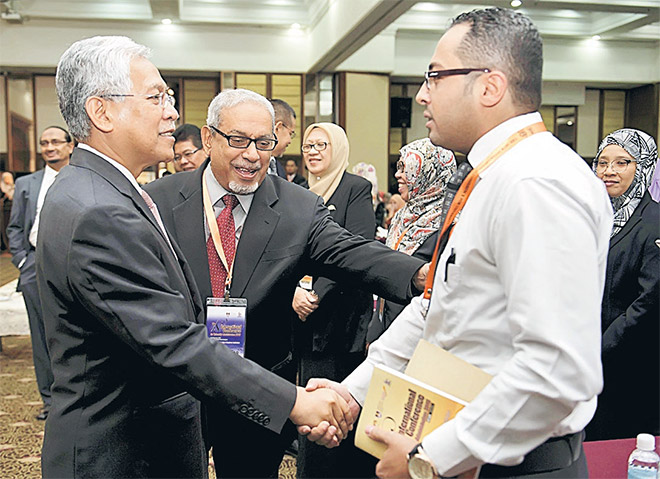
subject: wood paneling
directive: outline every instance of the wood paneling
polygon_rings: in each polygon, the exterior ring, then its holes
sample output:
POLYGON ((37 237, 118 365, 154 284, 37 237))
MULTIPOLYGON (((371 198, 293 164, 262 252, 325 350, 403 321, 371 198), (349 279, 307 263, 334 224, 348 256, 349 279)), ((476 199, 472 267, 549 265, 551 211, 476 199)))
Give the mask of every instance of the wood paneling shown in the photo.
POLYGON ((240 88, 250 90, 260 94, 268 98, 267 79, 267 74, 235 73, 235 84, 236 88, 240 88))
POLYGON ((183 98, 183 112, 185 122, 196 125, 200 127, 206 124, 206 120, 208 107, 217 92, 217 80, 193 79, 183 79, 183 86, 184 91, 183 98))
POLYGON ((619 90, 603 90, 601 97, 602 106, 601 107, 601 131, 600 137, 603 138, 610 133, 625 126, 625 100, 626 96, 625 91, 619 90))
POLYGON ((300 147, 303 130, 301 125, 303 116, 302 107, 302 75, 296 74, 289 75, 279 74, 271 74, 270 79, 271 83, 270 87, 271 93, 271 98, 285 101, 292 107, 296 114, 296 137, 292 139, 291 143, 285 151, 284 155, 300 155, 300 147))

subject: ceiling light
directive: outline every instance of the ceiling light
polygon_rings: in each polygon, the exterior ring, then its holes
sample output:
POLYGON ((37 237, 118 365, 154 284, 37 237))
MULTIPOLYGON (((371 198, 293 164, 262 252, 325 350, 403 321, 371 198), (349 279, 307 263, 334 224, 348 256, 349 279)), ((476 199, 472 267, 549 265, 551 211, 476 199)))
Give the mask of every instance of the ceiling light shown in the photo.
POLYGON ((434 3, 428 2, 420 2, 422 3, 418 3, 411 8, 411 10, 425 12, 437 12, 442 10, 441 6, 434 3))
POLYGON ((592 40, 597 41, 601 39, 601 36, 599 35, 593 35, 591 38, 592 40))
POLYGON ((522 5, 522 1, 520 0, 511 0, 510 5, 515 8, 520 7, 522 5))
POLYGON ((172 24, 172 20, 168 18, 165 18, 161 20, 161 23, 165 25, 168 25, 172 24))
POLYGON ((573 126, 574 122, 571 120, 569 120, 566 122, 567 126, 573 126))
POLYGON ((294 23, 291 25, 291 29, 294 30, 299 30, 301 29, 301 25, 298 23, 294 23))

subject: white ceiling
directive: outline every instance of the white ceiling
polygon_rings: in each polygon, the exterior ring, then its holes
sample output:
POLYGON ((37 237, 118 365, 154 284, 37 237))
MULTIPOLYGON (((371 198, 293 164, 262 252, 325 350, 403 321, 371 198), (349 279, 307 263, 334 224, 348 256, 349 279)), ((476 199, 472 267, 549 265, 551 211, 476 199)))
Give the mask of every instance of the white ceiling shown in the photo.
MULTIPOLYGON (((173 22, 192 28, 199 24, 236 25, 251 27, 289 28, 294 24, 300 25, 303 31, 314 28, 333 2, 341 0, 8 0, 0 3, 2 12, 16 12, 25 23, 31 20, 74 20, 88 23, 112 21, 154 23, 169 17, 173 22)), ((606 40, 658 41, 660 37, 660 0, 613 0, 597 2, 590 0, 524 0, 520 10, 531 17, 544 37, 581 38, 599 35, 606 40)), ((392 11, 404 4, 405 10, 398 9, 398 18, 391 19, 390 28, 409 33, 443 30, 450 18, 461 12, 484 6, 510 6, 507 1, 480 3, 468 0, 439 0, 428 2, 389 0, 392 11)), ((383 15, 381 7, 375 15, 383 15)), ((365 0, 352 0, 357 3, 365 0)), ((10 20, 18 17, 11 15, 10 20)))

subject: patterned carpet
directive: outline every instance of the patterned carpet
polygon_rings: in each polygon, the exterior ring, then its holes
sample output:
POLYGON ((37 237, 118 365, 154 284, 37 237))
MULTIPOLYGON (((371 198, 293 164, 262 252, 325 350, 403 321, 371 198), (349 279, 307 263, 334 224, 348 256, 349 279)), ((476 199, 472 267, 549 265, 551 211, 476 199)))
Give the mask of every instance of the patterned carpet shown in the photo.
POLYGON ((29 336, 12 336, 1 339, 3 348, 0 357, 0 478, 41 478, 40 455, 44 422, 34 419, 42 405, 36 384, 29 336))
MULTIPOLYGON (((35 416, 41 408, 41 402, 36 384, 29 336, 10 336, 2 338, 2 352, 0 352, 0 478, 41 478, 40 457, 43 434, 44 422, 35 420, 35 416)), ((296 475, 295 458, 286 455, 281 465, 279 477, 283 479, 294 479, 296 475)), ((209 471, 211 478, 216 478, 212 466, 209 471)))

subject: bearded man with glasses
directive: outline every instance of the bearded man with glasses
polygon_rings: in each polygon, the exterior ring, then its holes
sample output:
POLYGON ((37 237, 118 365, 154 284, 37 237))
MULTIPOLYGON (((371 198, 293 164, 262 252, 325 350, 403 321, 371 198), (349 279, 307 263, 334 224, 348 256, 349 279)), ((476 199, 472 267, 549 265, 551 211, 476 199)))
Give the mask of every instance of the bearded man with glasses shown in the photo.
POLYGON ((20 273, 17 290, 21 292, 25 303, 29 322, 34 365, 38 388, 43 402, 43 407, 36 416, 36 420, 46 420, 49 414, 51 405, 51 388, 53 376, 46 340, 41 306, 37 286, 35 264, 35 252, 41 212, 47 192, 61 169, 68 164, 74 147, 73 141, 68 131, 58 126, 50 126, 43 131, 39 143, 45 166, 42 170, 17 179, 9 223, 7 227, 7 235, 13 264, 19 269, 20 273))
MULTIPOLYGON (((73 43, 62 56, 57 67, 56 84, 60 110, 78 144, 69 165, 60 172, 49 191, 42 211, 36 253, 37 280, 54 380, 51 388, 52 404, 46 425, 42 457, 43 477, 208 477, 207 454, 203 441, 199 399, 205 399, 210 406, 245 418, 257 427, 278 434, 290 418, 296 424, 331 422, 341 440, 354 420, 344 399, 337 395, 318 395, 298 387, 232 352, 229 348, 208 338, 197 287, 182 251, 166 230, 157 207, 135 179, 147 167, 172 158, 174 125, 178 117, 172 96, 157 68, 148 60, 149 49, 125 37, 93 37, 73 43)), ((224 430, 228 437, 233 437, 233 430, 224 430)))
MULTIPOLYGON (((209 159, 195 171, 169 176, 147 185, 146 189, 155 200, 167 228, 190 265, 203 300, 221 301, 225 297, 246 302, 244 356, 295 384, 297 365, 292 354, 292 326, 297 319, 291 306, 291 299, 300 278, 306 274, 324 276, 400 300, 412 296, 415 286, 420 287, 426 270, 422 261, 393 251, 379 243, 351 234, 333 221, 321 197, 267 172, 271 155, 279 143, 273 106, 265 97, 247 90, 237 89, 222 92, 210 103, 206 125, 202 128, 202 145, 209 159)), ((280 436, 225 408, 220 408, 208 403, 208 439, 213 448, 215 467, 219 477, 276 477, 285 449, 295 436, 295 429, 290 422, 280 436)))

